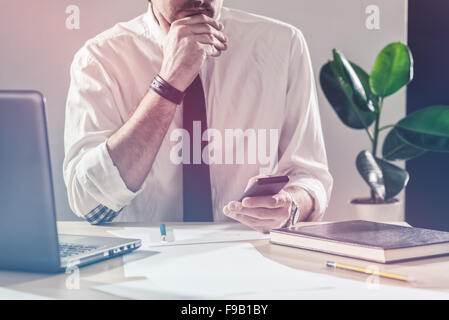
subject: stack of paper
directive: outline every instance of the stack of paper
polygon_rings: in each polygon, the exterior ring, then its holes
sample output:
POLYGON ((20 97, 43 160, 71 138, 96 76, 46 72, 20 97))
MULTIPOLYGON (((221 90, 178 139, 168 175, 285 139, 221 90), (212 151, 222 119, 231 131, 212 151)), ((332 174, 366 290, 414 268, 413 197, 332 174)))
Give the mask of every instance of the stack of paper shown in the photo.
POLYGON ((0 300, 45 300, 49 299, 49 298, 37 295, 26 293, 8 288, 0 287, 0 300))
POLYGON ((161 236, 159 227, 145 228, 132 227, 121 230, 107 231, 116 236, 124 238, 137 238, 142 240, 142 248, 147 249, 151 247, 178 245, 206 243, 229 242, 269 239, 269 235, 260 233, 250 229, 240 224, 219 224, 215 225, 184 225, 172 227, 167 224, 167 241, 161 242, 161 236))
POLYGON ((321 298, 330 299, 387 299, 391 298, 416 299, 448 299, 449 295, 436 292, 391 286, 381 285, 376 285, 293 269, 270 260, 261 255, 251 244, 227 243, 228 244, 198 245, 173 247, 164 247, 161 253, 141 260, 125 263, 125 277, 145 276, 148 280, 126 282, 110 285, 97 286, 95 289, 111 294, 130 299, 317 299, 321 298))

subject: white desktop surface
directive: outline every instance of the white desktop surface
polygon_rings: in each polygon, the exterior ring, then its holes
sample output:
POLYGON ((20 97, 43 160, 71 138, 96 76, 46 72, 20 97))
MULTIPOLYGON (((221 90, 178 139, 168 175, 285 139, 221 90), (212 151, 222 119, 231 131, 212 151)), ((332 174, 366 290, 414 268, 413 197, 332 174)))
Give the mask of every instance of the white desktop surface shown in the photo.
MULTIPOLYGON (((331 277, 344 284, 344 279, 352 285, 356 282, 364 286, 369 285, 369 275, 342 270, 330 270, 324 265, 328 260, 363 267, 374 267, 380 270, 406 275, 414 278, 414 282, 404 282, 382 278, 379 279, 379 284, 385 287, 384 293, 376 298, 393 296, 403 288, 425 289, 432 291, 437 298, 439 293, 449 293, 449 256, 439 257, 384 265, 355 259, 270 244, 268 240, 264 239, 221 243, 223 242, 162 247, 146 248, 130 254, 101 262, 79 269, 79 273, 40 274, 0 271, 0 295, 0 299, 8 298, 8 294, 13 292, 16 299, 27 299, 33 295, 38 298, 61 299, 115 299, 136 298, 128 288, 144 287, 149 280, 145 270, 141 268, 141 262, 151 263, 152 261, 161 263, 162 259, 171 259, 192 250, 203 250, 226 249, 227 255, 232 255, 233 246, 239 250, 251 248, 252 252, 249 258, 277 268, 286 268, 301 274, 322 277, 331 277), (120 294, 121 287, 129 292, 120 294)), ((105 226, 92 226, 85 222, 58 222, 59 233, 102 236, 115 236, 112 234, 125 230, 128 235, 134 226, 141 233, 143 228, 155 228, 160 225, 128 223, 116 223, 105 226)), ((310 298, 339 299, 339 292, 331 289, 327 290, 321 286, 318 290, 311 291, 308 296, 294 295, 286 292, 277 296, 268 295, 267 298, 310 298)), ((167 223, 168 228, 184 227, 188 225, 196 228, 217 230, 217 225, 203 224, 175 224, 167 223)), ((147 292, 137 297, 168 299, 176 297, 173 293, 166 295, 156 292, 147 292)), ((179 298, 222 298, 216 294, 197 296, 185 295, 187 288, 180 288, 179 298)), ((214 268, 222 268, 214 271, 227 276, 233 276, 224 264, 215 263, 214 268)), ((259 298, 265 296, 261 293, 247 297, 259 298)), ((427 291, 426 295, 431 298, 433 293, 427 291)), ((226 225, 221 226, 232 228, 232 224, 226 225)))

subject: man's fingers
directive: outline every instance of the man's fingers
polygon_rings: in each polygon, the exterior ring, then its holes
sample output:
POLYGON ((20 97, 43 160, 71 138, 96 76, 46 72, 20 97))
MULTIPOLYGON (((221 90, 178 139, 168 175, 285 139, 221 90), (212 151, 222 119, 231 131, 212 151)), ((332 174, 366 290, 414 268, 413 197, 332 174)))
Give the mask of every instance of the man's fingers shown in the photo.
POLYGON ((261 221, 261 220, 248 216, 242 214, 234 213, 229 216, 234 219, 247 225, 258 226, 260 225, 261 221))
POLYGON ((218 49, 213 45, 208 44, 204 44, 200 43, 200 44, 203 48, 203 49, 207 56, 216 57, 220 56, 222 51, 218 49))
POLYGON ((273 222, 274 222, 278 219, 277 214, 279 212, 275 212, 274 210, 262 208, 252 209, 244 208, 237 214, 241 214, 260 220, 269 220, 273 222))
POLYGON ((209 45, 213 46, 217 49, 221 51, 223 51, 227 49, 227 45, 224 43, 218 40, 215 36, 211 35, 203 34, 205 35, 199 35, 195 36, 196 41, 201 44, 209 45))
POLYGON ((204 34, 205 35, 197 35, 196 34, 195 39, 203 48, 203 49, 207 55, 207 56, 216 57, 220 56, 222 52, 223 51, 227 50, 227 44, 223 43, 217 39, 212 35, 208 35, 204 34))
POLYGON ((216 29, 208 24, 196 24, 198 25, 193 25, 189 27, 192 29, 190 29, 193 34, 210 34, 214 35, 217 39, 224 43, 228 40, 227 39, 223 32, 220 31, 216 29))
POLYGON ((239 211, 243 208, 242 204, 236 201, 232 201, 226 205, 223 209, 224 214, 227 215, 232 212, 235 211, 239 211))
POLYGON ((191 16, 181 19, 177 20, 172 23, 172 27, 182 25, 204 24, 208 24, 212 26, 216 29, 221 31, 224 27, 223 24, 222 24, 206 15, 202 14, 191 16))
POLYGON ((278 195, 272 196, 247 197, 243 199, 242 203, 243 207, 250 208, 282 208, 291 205, 291 200, 287 195, 283 193, 279 193, 278 195))
POLYGON ((287 216, 283 215, 285 210, 281 210, 261 208, 251 209, 247 208, 243 208, 243 209, 237 212, 234 213, 244 215, 257 219, 262 220, 269 220, 273 222, 274 222, 287 219, 287 216))
POLYGON ((178 35, 182 37, 191 37, 200 44, 207 56, 216 57, 221 55, 222 51, 227 50, 227 44, 226 46, 227 37, 220 31, 224 28, 222 24, 207 16, 201 14, 177 20, 178 21, 173 22, 171 27, 177 28, 178 35))
POLYGON ((243 215, 259 220, 268 220, 273 223, 279 220, 284 220, 288 217, 284 213, 285 210, 276 210, 264 208, 255 208, 257 209, 247 208, 243 207, 240 203, 233 201, 226 206, 223 210, 224 214, 231 217, 236 214, 243 215))

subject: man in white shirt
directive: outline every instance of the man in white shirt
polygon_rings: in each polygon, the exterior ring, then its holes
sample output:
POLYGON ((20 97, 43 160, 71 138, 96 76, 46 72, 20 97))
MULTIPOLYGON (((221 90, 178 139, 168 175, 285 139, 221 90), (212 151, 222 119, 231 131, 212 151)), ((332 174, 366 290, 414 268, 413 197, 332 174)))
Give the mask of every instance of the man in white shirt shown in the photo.
POLYGON ((152 0, 146 13, 128 22, 120 24, 88 41, 75 57, 71 69, 71 82, 66 108, 64 178, 72 211, 94 224, 115 221, 155 222, 162 221, 193 221, 197 219, 192 205, 198 204, 196 208, 210 214, 204 221, 224 222, 231 218, 262 232, 298 221, 322 219, 328 203, 332 186, 332 178, 328 169, 312 68, 306 43, 299 29, 275 20, 223 7, 223 0, 152 0), (276 196, 254 197, 237 202, 246 187, 260 174, 288 175, 291 182, 276 196), (191 118, 188 112, 196 113, 191 118))

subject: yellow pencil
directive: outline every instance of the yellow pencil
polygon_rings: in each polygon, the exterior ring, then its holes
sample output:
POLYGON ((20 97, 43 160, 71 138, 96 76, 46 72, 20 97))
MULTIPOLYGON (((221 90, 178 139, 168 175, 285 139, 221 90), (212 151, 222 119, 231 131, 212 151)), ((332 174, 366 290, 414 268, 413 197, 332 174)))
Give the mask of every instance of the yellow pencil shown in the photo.
POLYGON ((368 274, 372 274, 387 278, 392 279, 403 281, 409 281, 410 279, 406 276, 396 274, 369 269, 358 267, 341 264, 334 262, 328 261, 326 265, 327 267, 336 268, 353 271, 368 274))

